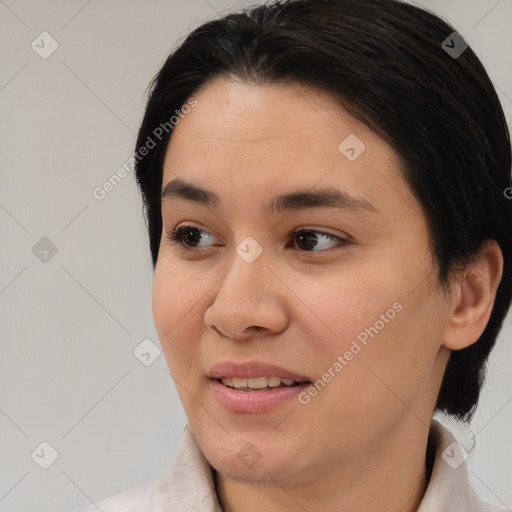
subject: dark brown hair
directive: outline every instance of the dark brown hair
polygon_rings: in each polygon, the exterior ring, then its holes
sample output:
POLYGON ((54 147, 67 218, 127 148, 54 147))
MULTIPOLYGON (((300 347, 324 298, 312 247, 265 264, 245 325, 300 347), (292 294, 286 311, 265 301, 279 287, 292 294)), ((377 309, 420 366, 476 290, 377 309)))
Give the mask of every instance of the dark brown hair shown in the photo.
MULTIPOLYGON (((163 124, 197 91, 215 77, 230 77, 249 83, 300 83, 321 88, 336 97, 341 104, 389 143, 401 157, 403 174, 423 209, 428 223, 433 256, 438 268, 438 280, 445 285, 457 264, 468 261, 487 240, 497 240, 504 256, 504 271, 490 319, 480 339, 469 347, 451 354, 437 402, 436 408, 463 420, 470 419, 476 407, 485 373, 485 365, 510 305, 512 296, 512 202, 504 191, 511 190, 511 153, 509 133, 503 111, 491 81, 480 61, 469 46, 457 57, 442 45, 455 30, 442 19, 426 10, 397 0, 285 0, 271 2, 208 22, 194 30, 168 58, 152 83, 146 110, 137 141, 136 154, 163 124)), ((153 265, 157 260, 162 228, 161 195, 164 155, 173 129, 169 129, 146 157, 137 160, 136 177, 143 198, 153 265)))

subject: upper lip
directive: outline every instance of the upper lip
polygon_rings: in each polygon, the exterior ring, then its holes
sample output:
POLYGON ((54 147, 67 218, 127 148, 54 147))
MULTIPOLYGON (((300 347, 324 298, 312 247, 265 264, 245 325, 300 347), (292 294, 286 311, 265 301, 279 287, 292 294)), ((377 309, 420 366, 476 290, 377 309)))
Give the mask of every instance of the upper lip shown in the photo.
POLYGON ((297 382, 305 382, 310 381, 305 377, 272 364, 258 361, 237 363, 232 361, 223 361, 213 365, 209 371, 209 377, 215 379, 226 377, 229 378, 252 378, 270 376, 275 376, 293 380, 297 382))

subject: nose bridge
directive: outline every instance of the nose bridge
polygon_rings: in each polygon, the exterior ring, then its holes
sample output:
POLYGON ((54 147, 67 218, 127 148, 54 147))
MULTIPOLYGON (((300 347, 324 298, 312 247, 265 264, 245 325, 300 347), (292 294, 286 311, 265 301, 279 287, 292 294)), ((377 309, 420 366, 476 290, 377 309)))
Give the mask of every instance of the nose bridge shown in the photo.
POLYGON ((266 267, 268 264, 267 258, 263 255, 263 248, 255 241, 251 241, 246 238, 237 247, 230 261, 232 263, 231 267, 221 280, 220 288, 217 295, 217 300, 221 294, 221 299, 235 301, 239 298, 243 297, 243 302, 246 306, 253 303, 257 304, 260 291, 260 284, 265 278, 264 274, 270 271, 266 267))
POLYGON ((286 317, 277 297, 275 288, 269 285, 274 274, 267 268, 269 261, 259 244, 259 250, 254 241, 245 239, 238 246, 230 261, 231 267, 221 279, 214 301, 206 311, 204 319, 206 326, 233 338, 239 338, 244 336, 244 331, 250 327, 258 327, 272 330, 281 329, 286 317))

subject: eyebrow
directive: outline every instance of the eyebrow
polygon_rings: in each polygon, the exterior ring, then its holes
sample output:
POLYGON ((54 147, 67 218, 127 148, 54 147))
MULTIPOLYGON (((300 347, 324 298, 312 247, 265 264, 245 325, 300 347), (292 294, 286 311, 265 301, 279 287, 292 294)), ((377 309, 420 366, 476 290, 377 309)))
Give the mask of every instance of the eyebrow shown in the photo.
MULTIPOLYGON (((378 209, 362 197, 355 197, 344 191, 333 188, 326 188, 313 190, 298 190, 278 195, 272 198, 268 204, 263 207, 263 213, 269 215, 282 213, 286 211, 294 211, 322 207, 334 208, 346 211, 351 210, 372 213, 378 213, 378 209)), ((214 193, 201 187, 185 181, 181 177, 171 181, 163 188, 161 197, 162 201, 174 198, 183 199, 214 208, 218 207, 221 203, 220 198, 214 193)))

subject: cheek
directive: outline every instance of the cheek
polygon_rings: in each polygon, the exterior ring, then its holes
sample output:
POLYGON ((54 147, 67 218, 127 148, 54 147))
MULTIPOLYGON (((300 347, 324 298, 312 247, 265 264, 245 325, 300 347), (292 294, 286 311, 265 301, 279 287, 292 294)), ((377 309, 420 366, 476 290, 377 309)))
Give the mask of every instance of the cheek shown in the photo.
POLYGON ((152 297, 152 308, 155 327, 170 370, 172 374, 178 376, 175 372, 182 374, 187 371, 197 350, 196 341, 200 339, 199 333, 194 332, 198 329, 197 314, 194 314, 195 308, 200 308, 202 294, 200 293, 198 279, 185 278, 174 265, 172 269, 158 261, 154 275, 152 297))
POLYGON ((152 309, 155 326, 162 343, 166 340, 168 333, 177 322, 180 316, 179 305, 176 300, 177 287, 178 283, 176 281, 175 274, 166 271, 164 266, 158 261, 154 274, 152 296, 152 309))
MULTIPOLYGON (((430 379, 432 370, 440 347, 445 321, 445 312, 438 298, 424 285, 408 296, 391 295, 399 298, 400 309, 378 309, 369 315, 366 321, 357 325, 351 322, 352 336, 347 337, 333 356, 342 355, 347 362, 336 379, 327 406, 334 408, 334 404, 344 404, 336 410, 344 415, 349 414, 355 423, 362 425, 369 421, 377 423, 386 421, 418 408, 416 403, 430 379), (379 318, 382 312, 385 319, 379 318)), ((384 302, 388 306, 389 299, 384 302)))
POLYGON ((392 268, 385 271, 374 266, 374 268, 358 269, 357 273, 345 268, 341 268, 335 272, 330 272, 320 279, 316 276, 308 280, 303 278, 293 280, 301 286, 294 286, 294 293, 306 306, 300 304, 295 312, 294 319, 300 322, 300 329, 316 333, 315 337, 307 338, 315 340, 314 350, 318 354, 325 354, 331 357, 349 350, 352 340, 359 338, 362 342, 369 337, 367 330, 377 325, 378 331, 386 330, 399 314, 400 304, 396 304, 401 296, 401 283, 392 277, 392 268), (384 321, 380 318, 384 314, 384 321))
POLYGON ((362 402, 388 407, 390 402, 400 403, 397 396, 409 403, 428 377, 438 352, 447 319, 445 307, 426 278, 428 274, 428 259, 416 258, 416 263, 405 265, 389 265, 390 258, 382 258, 389 263, 385 268, 377 266, 369 267, 361 273, 340 272, 335 279, 326 280, 323 286, 310 288, 308 303, 313 304, 314 314, 307 314, 315 323, 301 322, 301 329, 324 334, 316 336, 313 357, 309 359, 317 377, 334 382, 331 388, 337 400, 343 396, 344 411, 354 405, 354 414, 362 402), (331 379, 326 373, 330 369, 337 377, 331 379), (344 360, 339 364, 338 356, 344 360))

